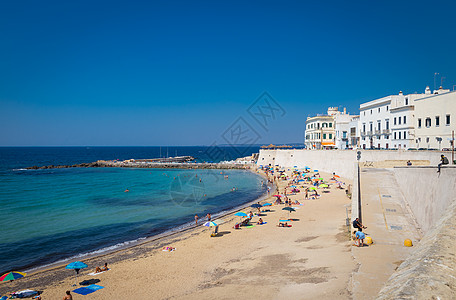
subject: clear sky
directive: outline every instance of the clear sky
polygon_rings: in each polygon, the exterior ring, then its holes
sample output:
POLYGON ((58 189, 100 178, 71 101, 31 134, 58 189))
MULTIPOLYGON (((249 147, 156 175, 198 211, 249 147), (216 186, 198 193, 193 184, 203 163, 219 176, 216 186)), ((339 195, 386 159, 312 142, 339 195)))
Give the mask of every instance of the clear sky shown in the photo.
POLYGON ((442 1, 210 1, 0 1, 0 146, 91 146, 204 145, 226 143, 226 132, 236 126, 239 119, 257 134, 253 140, 259 143, 303 143, 305 117, 326 112, 328 106, 343 106, 352 114, 357 114, 360 103, 400 92, 423 92, 426 85, 434 88, 434 73, 438 71, 437 84, 451 89, 456 85, 456 1, 442 1), (283 110, 262 127, 247 110, 263 92, 268 92, 283 110))

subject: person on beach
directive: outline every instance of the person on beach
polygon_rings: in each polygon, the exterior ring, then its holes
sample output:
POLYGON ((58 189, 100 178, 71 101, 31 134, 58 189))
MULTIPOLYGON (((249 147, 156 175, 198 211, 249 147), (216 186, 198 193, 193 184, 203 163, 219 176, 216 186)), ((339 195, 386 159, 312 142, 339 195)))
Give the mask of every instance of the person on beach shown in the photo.
POLYGON ((105 263, 103 267, 99 268, 101 267, 96 267, 95 273, 99 273, 101 272, 108 271, 108 267, 107 265, 109 264, 105 263))
POLYGON ((258 225, 262 225, 263 223, 263 219, 261 218, 260 217, 257 223, 258 225))
POLYGON ((309 198, 309 193, 308 195, 309 190, 307 187, 305 190, 305 199, 308 200, 309 198))
POLYGON ((66 291, 66 294, 63 298, 63 300, 71 300, 73 299, 70 291, 66 291))
POLYGON ((253 214, 251 210, 248 215, 249 215, 249 219, 251 220, 252 219, 254 215, 253 214))
POLYGON ((407 162, 407 166, 412 166, 412 163, 409 159, 407 162))
POLYGON ((206 217, 207 217, 207 221, 210 222, 211 220, 211 215, 209 212, 206 217))
POLYGON ((368 228, 367 227, 360 223, 359 218, 356 218, 353 222, 353 227, 357 229, 362 232, 362 229, 368 228))
POLYGON ((364 246, 364 242, 365 234, 361 231, 357 231, 355 235, 357 239, 358 243, 358 247, 362 247, 364 246))
POLYGON ((194 218, 195 220, 195 226, 197 226, 198 219, 198 215, 196 214, 194 218))

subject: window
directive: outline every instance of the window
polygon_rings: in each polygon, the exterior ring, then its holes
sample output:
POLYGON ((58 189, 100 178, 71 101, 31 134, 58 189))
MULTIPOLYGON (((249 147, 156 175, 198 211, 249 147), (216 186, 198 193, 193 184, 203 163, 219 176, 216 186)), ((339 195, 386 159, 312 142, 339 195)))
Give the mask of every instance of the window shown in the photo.
POLYGON ((403 134, 403 138, 406 139, 406 131, 404 131, 403 134))
POLYGON ((396 139, 396 132, 394 132, 394 139, 396 139))
POLYGON ((398 117, 398 123, 400 126, 401 122, 401 117, 398 117))
POLYGON ((405 105, 408 105, 408 98, 406 96, 405 101, 405 105))
POLYGON ((426 118, 425 123, 426 127, 431 127, 431 118, 426 118))
POLYGON ((450 115, 446 115, 446 124, 447 126, 450 125, 450 115))
POLYGON ((389 127, 389 120, 386 120, 386 128, 388 131, 389 127))
POLYGON ((320 127, 320 123, 317 123, 317 129, 321 128, 320 127))
POLYGON ((398 138, 401 139, 401 132, 398 132, 398 138))
POLYGON ((332 123, 329 123, 329 127, 332 128, 332 123))
POLYGON ((421 128, 421 120, 419 117, 418 122, 418 128, 421 128))
MULTIPOLYGON (((343 138, 347 138, 347 131, 343 131, 343 138)), ((330 138, 331 138, 331 137, 330 136, 330 138)))
POLYGON ((436 116, 435 119, 435 126, 438 127, 439 127, 439 116, 436 116))
POLYGON ((403 123, 406 124, 406 116, 403 116, 403 123))
POLYGON ((323 134, 323 139, 326 139, 326 133, 323 134))
POLYGON ((385 139, 389 139, 389 135, 385 135, 385 139))
POLYGON ((378 111, 380 114, 380 108, 379 106, 378 111))
POLYGON ((364 111, 363 113, 365 117, 366 113, 366 112, 364 111))
POLYGON ((329 139, 332 139, 332 134, 329 134, 329 139))
POLYGON ((371 108, 370 113, 372 116, 372 110, 371 108))
POLYGON ((376 129, 380 131, 381 129, 381 121, 377 121, 378 123, 377 122, 378 127, 377 125, 378 128, 376 129))
POLYGON ((373 129, 373 125, 374 124, 370 123, 370 130, 372 133, 373 129))
POLYGON ((394 124, 395 126, 397 122, 396 121, 396 117, 394 117, 394 124))

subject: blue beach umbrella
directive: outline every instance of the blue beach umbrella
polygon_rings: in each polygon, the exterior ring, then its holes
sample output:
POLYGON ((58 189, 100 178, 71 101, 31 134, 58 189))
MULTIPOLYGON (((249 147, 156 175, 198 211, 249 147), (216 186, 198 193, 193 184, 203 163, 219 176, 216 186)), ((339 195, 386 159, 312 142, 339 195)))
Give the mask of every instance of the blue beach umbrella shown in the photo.
POLYGON ((235 216, 245 217, 249 216, 245 213, 243 212, 238 212, 234 214, 236 215, 235 216))
POLYGON ((260 208, 263 206, 259 204, 252 204, 251 207, 254 208, 260 208))
POLYGON ((270 203, 264 203, 263 206, 272 206, 272 204, 270 203))
POLYGON ((314 172, 319 172, 319 170, 314 170, 314 172))
POLYGON ((78 261, 76 261, 69 264, 64 268, 68 269, 72 269, 75 270, 76 274, 74 287, 75 286, 77 285, 77 276, 80 270, 81 269, 89 267, 85 263, 78 261))

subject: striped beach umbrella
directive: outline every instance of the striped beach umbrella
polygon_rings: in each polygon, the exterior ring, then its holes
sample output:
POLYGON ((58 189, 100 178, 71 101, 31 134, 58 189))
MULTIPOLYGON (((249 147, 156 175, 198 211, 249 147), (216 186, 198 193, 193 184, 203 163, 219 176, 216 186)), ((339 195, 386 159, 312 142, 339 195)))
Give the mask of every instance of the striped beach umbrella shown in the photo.
POLYGON ((213 227, 218 226, 215 222, 211 221, 210 222, 206 222, 203 226, 209 227, 213 227))
POLYGON ((23 277, 27 274, 26 273, 14 271, 13 271, 6 273, 1 276, 0 279, 1 282, 6 281, 10 281, 18 279, 23 277))

